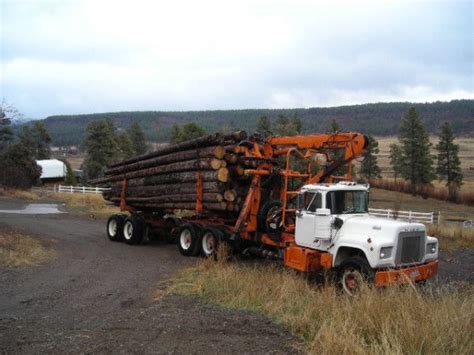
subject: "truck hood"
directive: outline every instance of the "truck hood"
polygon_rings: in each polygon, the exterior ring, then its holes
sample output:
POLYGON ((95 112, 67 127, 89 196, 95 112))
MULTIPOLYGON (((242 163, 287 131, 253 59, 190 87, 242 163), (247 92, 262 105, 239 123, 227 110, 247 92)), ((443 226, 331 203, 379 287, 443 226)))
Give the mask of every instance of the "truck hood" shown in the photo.
POLYGON ((425 232, 425 226, 420 223, 413 223, 378 217, 371 216, 367 214, 346 214, 336 216, 341 219, 343 222, 342 226, 338 234, 350 234, 354 237, 359 236, 365 238, 371 238, 380 241, 384 240, 388 242, 394 240, 400 232, 417 231, 421 231, 425 232))

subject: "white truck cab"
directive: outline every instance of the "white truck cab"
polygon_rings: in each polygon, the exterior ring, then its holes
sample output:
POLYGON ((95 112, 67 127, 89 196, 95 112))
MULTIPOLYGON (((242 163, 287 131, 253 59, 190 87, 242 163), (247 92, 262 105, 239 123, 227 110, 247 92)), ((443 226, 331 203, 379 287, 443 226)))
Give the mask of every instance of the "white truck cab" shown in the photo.
MULTIPOLYGON (((372 216, 368 214, 369 194, 369 186, 350 182, 340 182, 335 184, 314 184, 303 187, 298 196, 296 219, 295 242, 299 246, 329 253, 332 257, 332 265, 335 269, 352 257, 356 256, 361 259, 365 258, 371 269, 375 271, 380 269, 412 267, 436 260, 438 256, 438 238, 427 236, 425 226, 420 223, 413 223, 372 216)), ((416 276, 416 270, 412 276, 416 276)))

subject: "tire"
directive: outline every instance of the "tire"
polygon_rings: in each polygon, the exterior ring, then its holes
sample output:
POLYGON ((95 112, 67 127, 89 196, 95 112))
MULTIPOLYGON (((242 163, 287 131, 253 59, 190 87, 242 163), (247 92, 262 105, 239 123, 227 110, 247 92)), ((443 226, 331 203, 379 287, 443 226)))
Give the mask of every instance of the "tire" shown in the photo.
POLYGON ((178 248, 181 254, 185 256, 195 256, 199 253, 200 249, 200 240, 198 227, 197 229, 195 225, 189 224, 185 224, 180 227, 178 234, 178 238, 177 242, 178 248))
POLYGON ((181 225, 181 221, 179 218, 173 217, 169 217, 165 219, 166 230, 164 235, 166 243, 170 244, 174 244, 177 242, 178 236, 179 226, 181 225))
POLYGON ((201 255, 207 258, 212 257, 217 257, 217 252, 219 245, 223 240, 223 233, 219 230, 215 228, 207 227, 202 230, 201 235, 201 255))
MULTIPOLYGON (((280 234, 282 229, 281 225, 275 225, 275 223, 270 222, 267 220, 270 215, 282 208, 282 204, 281 201, 275 200, 271 200, 264 203, 258 215, 258 227, 259 231, 264 232, 271 234, 280 234)), ((281 214, 279 220, 281 223, 281 214)), ((278 216, 276 216, 277 220, 278 222, 278 216)))
POLYGON ((365 257, 359 256, 355 256, 348 259, 341 264, 339 268, 339 284, 341 288, 346 294, 350 296, 354 296, 358 294, 363 286, 368 283, 372 283, 374 279, 374 273, 365 257))
POLYGON ((142 218, 138 216, 131 216, 126 218, 123 225, 123 238, 126 243, 130 245, 134 245, 139 244, 142 240, 145 227, 145 224, 142 218))
POLYGON ((108 238, 112 241, 122 241, 123 239, 123 226, 125 219, 126 218, 122 215, 113 215, 109 217, 109 218, 106 225, 106 229, 108 238))

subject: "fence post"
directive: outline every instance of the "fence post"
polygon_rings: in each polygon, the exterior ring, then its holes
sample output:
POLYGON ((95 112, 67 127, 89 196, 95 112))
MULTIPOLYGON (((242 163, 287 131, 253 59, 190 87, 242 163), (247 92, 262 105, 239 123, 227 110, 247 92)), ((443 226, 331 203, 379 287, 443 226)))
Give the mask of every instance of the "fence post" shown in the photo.
POLYGON ((391 210, 389 208, 387 211, 387 218, 389 219, 390 218, 390 214, 391 210))
POLYGON ((95 193, 98 194, 99 193, 99 189, 97 186, 95 189, 95 193))
POLYGON ((59 184, 58 187, 57 193, 58 191, 58 193, 61 192, 61 186, 63 185, 59 184))
POLYGON ((70 190, 71 195, 73 192, 73 186, 71 186, 73 185, 69 186, 70 190))
POLYGON ((412 211, 409 211, 409 221, 411 224, 412 220, 412 211))
POLYGON ((85 186, 83 186, 82 188, 82 192, 84 195, 86 191, 85 190, 85 186))

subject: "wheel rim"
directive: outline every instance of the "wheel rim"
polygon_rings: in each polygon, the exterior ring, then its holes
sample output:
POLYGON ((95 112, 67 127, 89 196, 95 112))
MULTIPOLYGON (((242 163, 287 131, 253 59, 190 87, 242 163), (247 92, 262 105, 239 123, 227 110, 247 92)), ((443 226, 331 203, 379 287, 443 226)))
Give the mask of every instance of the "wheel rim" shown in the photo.
POLYGON ((267 230, 273 231, 277 231, 281 226, 281 213, 282 211, 280 206, 273 206, 268 212, 266 218, 266 224, 267 230))
POLYGON ((192 241, 192 235, 190 230, 189 229, 185 229, 181 232, 180 237, 180 244, 183 250, 187 250, 191 247, 192 241))
POLYGON ((360 289, 363 283, 363 277, 359 270, 353 269, 349 269, 344 272, 342 279, 342 286, 345 292, 351 296, 357 293, 360 289))
POLYGON ((117 221, 114 219, 113 219, 109 221, 108 230, 109 234, 111 237, 115 237, 117 233, 117 221))
POLYGON ((204 254, 208 256, 213 254, 215 252, 216 244, 216 239, 212 232, 208 231, 203 235, 202 242, 202 247, 204 254))
POLYGON ((125 239, 130 240, 132 238, 133 234, 133 224, 129 221, 128 220, 125 224, 124 229, 124 235, 125 239))

